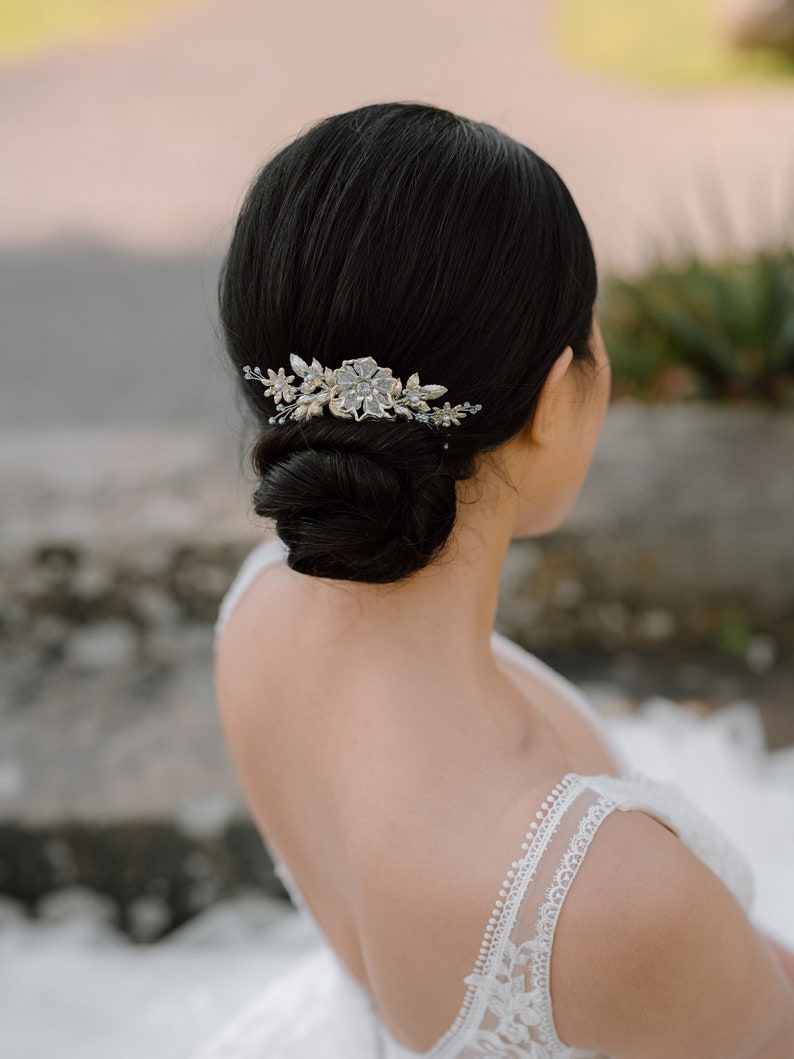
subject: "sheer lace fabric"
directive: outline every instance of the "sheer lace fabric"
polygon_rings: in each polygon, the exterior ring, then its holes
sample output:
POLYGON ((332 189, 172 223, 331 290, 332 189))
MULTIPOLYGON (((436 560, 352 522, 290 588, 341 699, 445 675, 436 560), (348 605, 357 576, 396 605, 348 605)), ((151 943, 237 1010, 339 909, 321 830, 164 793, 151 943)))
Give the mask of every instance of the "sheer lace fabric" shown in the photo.
MULTIPOLYGON (((573 1049, 560 1040, 555 1026, 550 988, 550 971, 556 926, 566 898, 604 820, 614 811, 643 811, 666 825, 719 876, 747 911, 750 907, 753 889, 750 868, 721 830, 672 786, 626 771, 621 777, 565 775, 549 794, 528 822, 525 836, 501 882, 495 878, 495 902, 470 973, 461 982, 462 1002, 457 1018, 441 1038, 421 1059, 471 1059, 489 1057, 504 1059, 605 1059, 590 1052, 573 1049)), ((419 1055, 396 1043, 380 1020, 371 1001, 329 949, 323 956, 335 965, 336 1011, 344 1011, 378 1042, 356 1051, 354 1059, 410 1059, 419 1055)), ((216 633, 259 570, 285 554, 280 540, 261 545, 250 554, 221 607, 216 633)), ((277 852, 271 849, 276 871, 301 914, 315 922, 292 876, 277 852)), ((322 1053, 297 1049, 294 1055, 321 1059, 334 1054, 327 1033, 322 1053)), ((248 1056, 238 1033, 232 1041, 228 1055, 248 1056)), ((511 642, 535 672, 548 668, 511 642)), ((587 710, 579 697, 570 695, 577 708, 587 710)), ((568 683, 555 673, 559 687, 568 683)), ((496 636, 493 646, 499 650, 501 637, 496 636)))
POLYGON ((550 989, 550 970, 556 924, 577 873, 603 821, 614 811, 642 810, 673 829, 722 879, 746 909, 750 907, 752 880, 747 865, 721 833, 673 789, 639 776, 618 779, 606 776, 588 777, 568 774, 542 804, 522 846, 523 856, 513 864, 500 889, 473 972, 465 980, 468 990, 457 1021, 426 1055, 438 1059, 471 1059, 482 1056, 543 1059, 596 1059, 595 1054, 571 1048, 562 1043, 555 1028, 550 989))
MULTIPOLYGON (((466 990, 457 1018, 442 1037, 420 1059, 474 1059, 479 1056, 506 1059, 606 1059, 598 1054, 569 1047, 559 1037, 555 1025, 550 987, 550 971, 556 926, 567 896, 602 822, 614 811, 642 810, 672 829, 725 883, 745 909, 750 910, 753 886, 749 867, 723 833, 673 788, 640 775, 622 777, 570 775, 565 776, 536 811, 517 856, 503 879, 471 973, 463 980, 466 990)), ((420 1055, 398 1044, 372 1012, 380 1034, 381 1054, 389 1059, 411 1059, 420 1055)), ((300 904, 300 894, 282 864, 278 869, 300 904)), ((346 989, 364 996, 355 980, 347 979, 346 989)))
POLYGON ((548 795, 521 846, 527 850, 507 872, 486 929, 474 970, 464 980, 468 988, 458 1019, 428 1054, 437 1057, 457 1055, 462 1059, 477 1056, 533 1057, 585 1055, 566 1047, 556 1035, 550 995, 550 964, 555 928, 566 895, 599 824, 611 810, 612 803, 583 787, 576 777, 569 774, 548 795))

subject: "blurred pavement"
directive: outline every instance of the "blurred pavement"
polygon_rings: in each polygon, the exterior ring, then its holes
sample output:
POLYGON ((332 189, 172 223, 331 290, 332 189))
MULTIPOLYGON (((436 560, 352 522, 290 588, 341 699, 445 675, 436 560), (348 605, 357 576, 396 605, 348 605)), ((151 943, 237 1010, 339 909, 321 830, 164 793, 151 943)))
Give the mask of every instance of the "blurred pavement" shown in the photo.
POLYGON ((724 187, 739 242, 752 243, 780 225, 786 188, 794 185, 794 84, 737 89, 665 91, 633 86, 566 67, 555 55, 549 35, 551 0, 530 4, 507 0, 487 6, 468 0, 373 5, 365 0, 200 0, 165 13, 151 25, 105 44, 49 54, 0 69, 0 131, 7 161, 0 197, 0 285, 2 296, 0 424, 37 429, 55 423, 159 424, 201 423, 232 431, 237 421, 214 333, 216 273, 243 195, 260 164, 307 125, 325 115, 375 101, 421 99, 498 125, 542 154, 567 182, 591 230, 601 269, 639 264, 652 239, 665 239, 678 222, 705 248, 713 233, 703 208, 715 198, 709 186, 724 187))

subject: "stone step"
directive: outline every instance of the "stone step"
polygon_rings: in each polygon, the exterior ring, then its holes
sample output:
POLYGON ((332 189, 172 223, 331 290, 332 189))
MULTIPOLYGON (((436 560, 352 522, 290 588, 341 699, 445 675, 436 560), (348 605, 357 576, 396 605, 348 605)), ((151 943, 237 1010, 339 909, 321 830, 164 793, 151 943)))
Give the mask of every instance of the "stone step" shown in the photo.
MULTIPOLYGON (((5 501, 0 542, 2 640, 0 649, 0 890, 32 903, 57 886, 85 885, 111 896, 132 925, 139 898, 165 902, 171 926, 191 914, 197 903, 250 883, 283 895, 247 812, 217 719, 212 688, 212 626, 220 599, 249 548, 269 531, 248 514, 250 483, 242 473, 235 439, 200 428, 10 432, 0 437, 0 488, 5 501)), ((701 409, 654 410, 624 407, 610 414, 589 481, 565 530, 549 539, 515 541, 505 563, 497 626, 583 686, 605 712, 631 709, 652 693, 696 701, 709 708, 742 698, 757 702, 772 746, 794 744, 791 641, 791 489, 783 449, 792 442, 790 419, 751 414, 732 417, 701 409)))

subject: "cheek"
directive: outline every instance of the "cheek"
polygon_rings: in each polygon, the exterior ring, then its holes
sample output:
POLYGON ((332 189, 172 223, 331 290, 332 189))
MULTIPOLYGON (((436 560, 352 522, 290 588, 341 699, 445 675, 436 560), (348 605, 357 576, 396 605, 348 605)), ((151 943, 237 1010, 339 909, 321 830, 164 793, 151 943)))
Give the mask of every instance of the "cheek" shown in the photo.
POLYGON ((591 464, 599 431, 600 416, 594 417, 591 409, 586 420, 582 407, 576 425, 571 427, 565 444, 558 446, 555 452, 551 454, 544 469, 542 492, 544 498, 543 511, 535 510, 534 519, 537 532, 546 533, 558 527, 570 512, 587 477, 591 464))
POLYGON ((572 459, 580 465, 582 475, 586 475, 593 457, 608 408, 611 388, 611 372, 607 361, 599 369, 597 378, 581 409, 580 428, 577 433, 578 452, 572 454, 572 459))
POLYGON ((540 536, 553 532, 561 526, 574 506, 586 476, 589 460, 581 455, 577 464, 570 458, 547 468, 549 473, 544 484, 542 499, 527 508, 515 527, 513 535, 540 536))
POLYGON ((605 356, 598 366, 596 377, 594 384, 594 399, 599 411, 599 429, 607 410, 610 402, 612 383, 612 375, 611 364, 608 358, 605 356))

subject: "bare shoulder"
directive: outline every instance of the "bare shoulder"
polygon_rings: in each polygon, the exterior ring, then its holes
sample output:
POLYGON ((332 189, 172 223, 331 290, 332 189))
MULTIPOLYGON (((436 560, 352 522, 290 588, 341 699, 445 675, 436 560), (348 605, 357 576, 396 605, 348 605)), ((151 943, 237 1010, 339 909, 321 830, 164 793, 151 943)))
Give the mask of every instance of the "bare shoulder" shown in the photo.
POLYGON ((670 830, 642 811, 615 811, 602 823, 570 889, 557 925, 551 971, 551 989, 557 1033, 565 1043, 623 1059, 683 1059, 690 1056, 743 1059, 789 1055, 769 1048, 792 1046, 790 1021, 794 1012, 791 989, 767 942, 760 936, 730 891, 670 830))

